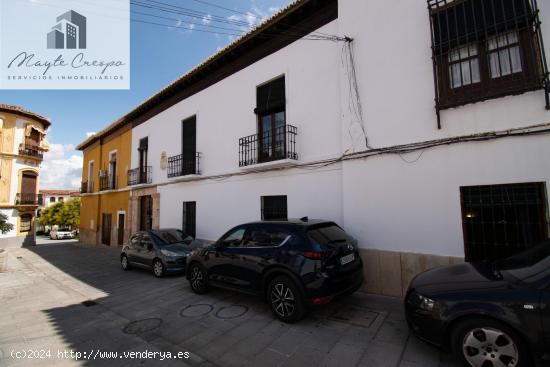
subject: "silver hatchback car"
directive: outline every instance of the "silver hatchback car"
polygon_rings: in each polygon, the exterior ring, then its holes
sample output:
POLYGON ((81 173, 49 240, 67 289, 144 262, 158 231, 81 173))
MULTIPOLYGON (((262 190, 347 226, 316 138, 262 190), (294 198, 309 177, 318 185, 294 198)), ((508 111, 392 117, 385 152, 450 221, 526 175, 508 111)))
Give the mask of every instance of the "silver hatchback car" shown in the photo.
POLYGON ((123 246, 120 257, 122 270, 128 270, 134 267, 138 267, 148 269, 152 269, 155 276, 160 277, 168 273, 185 272, 186 262, 187 257, 192 250, 201 246, 201 242, 194 239, 190 236, 178 229, 160 229, 156 230, 142 231, 136 233, 130 237, 129 243, 123 246))

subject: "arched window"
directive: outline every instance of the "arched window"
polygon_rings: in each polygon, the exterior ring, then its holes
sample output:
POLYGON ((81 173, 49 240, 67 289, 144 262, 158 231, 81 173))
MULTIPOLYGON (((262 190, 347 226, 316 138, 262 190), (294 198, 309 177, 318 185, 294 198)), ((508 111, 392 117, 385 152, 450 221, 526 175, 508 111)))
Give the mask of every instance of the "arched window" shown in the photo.
POLYGON ((20 217, 20 232, 29 232, 31 231, 32 223, 32 215, 30 214, 22 214, 20 217))

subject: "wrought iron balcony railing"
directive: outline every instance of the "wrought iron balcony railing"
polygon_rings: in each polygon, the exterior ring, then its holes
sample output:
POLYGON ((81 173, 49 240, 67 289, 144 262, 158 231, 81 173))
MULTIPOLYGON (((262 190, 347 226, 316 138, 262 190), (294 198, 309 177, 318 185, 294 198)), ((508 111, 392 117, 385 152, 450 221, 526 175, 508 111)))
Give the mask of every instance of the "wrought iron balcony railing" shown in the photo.
POLYGON ((201 175, 200 167, 200 163, 201 153, 196 151, 194 158, 188 157, 182 154, 168 158, 168 169, 167 174, 169 178, 181 176, 192 175, 201 175))
POLYGON ((101 191, 110 190, 114 190, 118 188, 118 178, 116 175, 110 174, 106 174, 108 175, 100 176, 99 179, 99 190, 101 191))
POLYGON ((36 145, 26 144, 20 144, 19 149, 19 155, 38 158, 43 160, 43 150, 37 146, 36 145))
POLYGON ((279 127, 265 131, 261 133, 251 135, 239 139, 239 167, 244 167, 261 163, 269 162, 278 160, 289 159, 297 160, 298 156, 296 152, 296 145, 297 127, 290 125, 284 125, 279 127))
POLYGON ((89 180, 91 181, 85 181, 81 182, 81 193, 91 193, 93 192, 94 184, 93 180, 89 180))
POLYGON ((16 196, 15 204, 18 205, 43 205, 43 195, 41 194, 27 193, 17 193, 16 196))
POLYGON ((141 184, 150 184, 152 181, 152 166, 144 166, 146 167, 141 167, 129 170, 128 171, 128 177, 127 182, 128 186, 136 185, 141 184))

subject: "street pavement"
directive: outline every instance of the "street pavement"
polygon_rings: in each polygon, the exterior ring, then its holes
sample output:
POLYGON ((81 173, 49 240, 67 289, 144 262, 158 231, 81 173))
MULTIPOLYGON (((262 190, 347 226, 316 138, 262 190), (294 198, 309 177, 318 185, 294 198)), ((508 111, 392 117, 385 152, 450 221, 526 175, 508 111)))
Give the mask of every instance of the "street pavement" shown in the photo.
POLYGON ((302 321, 292 325, 284 324, 274 318, 267 304, 254 297, 216 289, 205 295, 195 295, 183 275, 176 275, 158 279, 146 270, 121 271, 119 263, 119 248, 84 246, 73 240, 59 241, 41 239, 36 247, 8 250, 8 271, 0 274, 0 366, 137 366, 285 366, 452 367, 458 366, 452 356, 420 341, 408 332, 400 299, 356 293, 349 297, 316 309, 302 321))

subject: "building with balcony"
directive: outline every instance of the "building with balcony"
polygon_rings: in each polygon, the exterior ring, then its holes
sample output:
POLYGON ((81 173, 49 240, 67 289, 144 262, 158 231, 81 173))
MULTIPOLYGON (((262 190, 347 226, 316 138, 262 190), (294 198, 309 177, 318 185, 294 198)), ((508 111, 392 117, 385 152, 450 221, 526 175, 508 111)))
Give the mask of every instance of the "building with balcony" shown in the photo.
POLYGON ((97 245, 101 244, 111 246, 121 245, 127 240, 129 232, 128 219, 129 184, 127 172, 130 166, 130 151, 132 131, 130 125, 120 126, 113 124, 87 139, 76 147, 83 152, 83 163, 81 193, 80 240, 86 244, 97 245))
POLYGON ((51 123, 48 119, 35 113, 16 106, 0 104, 0 212, 7 216, 9 223, 13 225, 13 229, 6 233, 0 233, 0 248, 9 247, 19 247, 23 245, 35 245, 35 235, 37 208, 43 204, 43 198, 39 191, 40 165, 43 159, 43 154, 48 151, 48 143, 46 139, 46 132, 51 123))
POLYGON ((401 297, 412 277, 427 268, 452 262, 490 260, 516 253, 548 238, 550 127, 550 87, 544 41, 550 39, 550 3, 521 0, 421 0, 380 2, 344 0, 297 0, 187 73, 115 122, 117 127, 132 126, 131 167, 149 172, 145 198, 159 197, 151 220, 161 227, 176 227, 205 240, 215 240, 234 225, 249 221, 307 217, 333 220, 358 240, 365 266, 365 291, 401 297))

